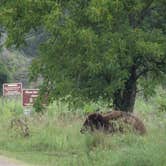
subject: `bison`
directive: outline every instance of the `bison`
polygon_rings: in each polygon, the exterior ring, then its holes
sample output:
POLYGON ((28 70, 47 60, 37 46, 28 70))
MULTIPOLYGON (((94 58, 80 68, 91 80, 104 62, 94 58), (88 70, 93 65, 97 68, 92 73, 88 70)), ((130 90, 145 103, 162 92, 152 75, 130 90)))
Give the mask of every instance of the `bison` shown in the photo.
POLYGON ((112 112, 102 113, 104 114, 98 113, 93 113, 88 116, 85 121, 80 131, 81 133, 85 133, 86 131, 90 131, 92 132, 96 130, 103 131, 107 133, 124 132, 125 132, 126 129, 131 129, 136 132, 142 135, 146 133, 146 129, 142 121, 137 117, 130 113, 125 112, 121 111, 110 111, 112 112))

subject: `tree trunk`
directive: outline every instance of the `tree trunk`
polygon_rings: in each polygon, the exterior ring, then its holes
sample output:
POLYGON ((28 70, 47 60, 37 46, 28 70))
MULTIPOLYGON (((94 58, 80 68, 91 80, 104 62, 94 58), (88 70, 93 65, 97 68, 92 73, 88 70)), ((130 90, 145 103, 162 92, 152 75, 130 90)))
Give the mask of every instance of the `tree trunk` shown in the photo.
POLYGON ((129 112, 133 112, 134 108, 135 101, 136 95, 136 70, 134 65, 131 69, 130 73, 131 73, 130 77, 128 79, 125 84, 125 88, 121 90, 121 89, 116 91, 114 94, 113 105, 113 106, 115 110, 119 110, 129 112))

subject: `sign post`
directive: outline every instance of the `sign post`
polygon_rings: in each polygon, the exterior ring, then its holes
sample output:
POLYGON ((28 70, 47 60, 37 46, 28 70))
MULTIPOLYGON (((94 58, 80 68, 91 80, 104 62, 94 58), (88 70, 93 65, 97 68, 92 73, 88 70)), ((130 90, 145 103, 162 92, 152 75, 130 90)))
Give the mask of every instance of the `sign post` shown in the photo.
MULTIPOLYGON (((15 99, 13 100, 18 101, 20 95, 21 97, 22 93, 22 83, 4 83, 3 86, 3 105, 5 101, 6 103, 6 99, 12 100, 15 99), (4 98, 7 97, 9 98, 4 98)), ((16 109, 16 101, 15 103, 14 112, 16 109)))

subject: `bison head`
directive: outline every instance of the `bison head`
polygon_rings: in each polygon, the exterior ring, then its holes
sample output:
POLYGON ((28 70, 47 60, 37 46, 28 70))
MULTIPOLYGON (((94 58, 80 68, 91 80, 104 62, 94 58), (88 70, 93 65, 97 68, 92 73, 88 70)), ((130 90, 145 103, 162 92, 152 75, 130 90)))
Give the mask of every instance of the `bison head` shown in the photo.
POLYGON ((82 134, 86 132, 87 131, 92 131, 101 129, 105 127, 105 123, 104 119, 102 115, 98 113, 95 113, 91 114, 88 116, 83 124, 83 125, 80 131, 82 134))

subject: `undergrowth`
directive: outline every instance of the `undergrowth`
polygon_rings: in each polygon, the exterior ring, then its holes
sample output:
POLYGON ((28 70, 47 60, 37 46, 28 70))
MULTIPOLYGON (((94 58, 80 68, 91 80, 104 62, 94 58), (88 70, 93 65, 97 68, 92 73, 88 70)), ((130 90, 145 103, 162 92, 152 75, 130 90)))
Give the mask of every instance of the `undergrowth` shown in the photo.
MULTIPOLYGON (((105 135, 102 133, 86 134, 82 135, 79 131, 83 122, 85 117, 81 109, 74 112, 70 112, 65 104, 61 103, 57 105, 56 103, 49 106, 47 111, 44 115, 33 112, 28 116, 23 115, 21 104, 15 100, 0 100, 0 153, 25 161, 30 164, 42 166, 79 166, 93 166, 91 165, 100 166, 166 166, 166 140, 165 142, 166 134, 166 114, 164 111, 160 111, 158 100, 163 100, 158 96, 147 102, 140 98, 139 98, 136 103, 135 113, 143 120, 148 131, 145 136, 141 136, 131 133, 125 134, 105 135), (24 137, 17 131, 10 128, 10 123, 13 118, 24 118, 28 124, 30 133, 30 137, 24 137)), ((92 106, 85 106, 86 109, 92 106)))

